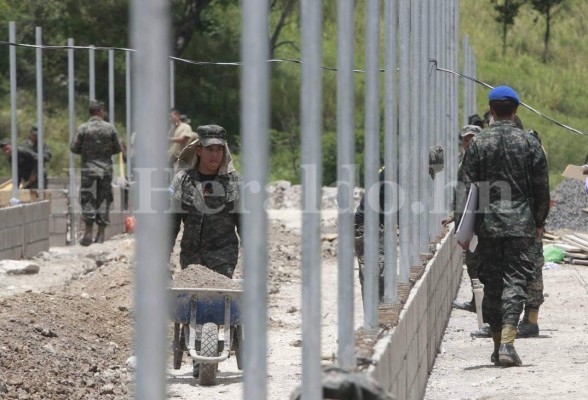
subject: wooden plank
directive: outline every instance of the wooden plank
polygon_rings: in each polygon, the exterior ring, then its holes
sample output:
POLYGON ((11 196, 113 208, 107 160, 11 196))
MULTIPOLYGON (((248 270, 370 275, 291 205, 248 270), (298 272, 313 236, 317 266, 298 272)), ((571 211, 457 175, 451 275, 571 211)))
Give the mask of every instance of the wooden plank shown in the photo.
POLYGON ((583 250, 579 247, 575 245, 560 243, 554 243, 553 246, 557 248, 568 252, 581 253, 582 251, 583 250))
POLYGON ((578 237, 583 240, 587 241, 588 243, 588 234, 580 232, 574 232, 574 235, 578 237))
POLYGON ((562 239, 558 236, 547 232, 543 232, 543 237, 552 240, 560 240, 562 239))
POLYGON ((582 240, 572 235, 565 235, 562 239, 563 239, 563 241, 574 246, 578 247, 584 252, 588 252, 588 246, 587 246, 577 242, 582 240))
POLYGON ((588 254, 582 253, 573 252, 569 252, 565 251, 565 255, 574 259, 584 259, 588 260, 588 254))
POLYGON ((583 265, 588 265, 588 260, 572 259, 572 264, 583 265))

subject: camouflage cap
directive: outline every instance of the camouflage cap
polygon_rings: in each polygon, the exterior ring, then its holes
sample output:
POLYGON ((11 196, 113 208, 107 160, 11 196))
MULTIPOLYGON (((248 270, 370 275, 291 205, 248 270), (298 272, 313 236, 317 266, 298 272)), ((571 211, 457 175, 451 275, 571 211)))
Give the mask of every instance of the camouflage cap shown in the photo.
POLYGON ((226 132, 224 128, 218 125, 206 125, 202 126, 197 126, 196 132, 199 138, 199 145, 206 147, 213 145, 220 145, 224 146, 226 143, 226 132))
POLYGON ((6 138, 0 140, 0 148, 1 148, 7 145, 11 145, 11 140, 6 138))
POLYGON ((89 104, 89 111, 95 111, 105 109, 105 106, 103 102, 96 100, 91 100, 89 104))
POLYGON ((475 135, 480 133, 481 132, 481 128, 479 126, 475 125, 465 125, 460 132, 460 138, 464 139, 463 138, 470 135, 475 135))

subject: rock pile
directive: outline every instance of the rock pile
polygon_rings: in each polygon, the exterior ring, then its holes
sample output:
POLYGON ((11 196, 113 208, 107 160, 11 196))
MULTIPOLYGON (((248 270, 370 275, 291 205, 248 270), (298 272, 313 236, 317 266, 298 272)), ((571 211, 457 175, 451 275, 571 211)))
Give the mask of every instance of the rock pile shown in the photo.
POLYGON ((564 179, 551 193, 551 197, 553 204, 548 217, 547 226, 547 231, 556 231, 562 229, 585 232, 588 232, 588 213, 581 210, 588 207, 588 196, 584 191, 584 185, 582 181, 571 179, 564 179))

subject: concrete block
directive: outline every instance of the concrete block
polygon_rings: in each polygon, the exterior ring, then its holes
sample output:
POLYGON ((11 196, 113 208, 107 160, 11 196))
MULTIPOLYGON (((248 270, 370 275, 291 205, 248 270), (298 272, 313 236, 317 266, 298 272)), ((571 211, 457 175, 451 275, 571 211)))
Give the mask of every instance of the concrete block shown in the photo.
POLYGON ((64 234, 51 234, 49 238, 49 243, 50 247, 61 247, 66 246, 66 235, 64 234))
POLYGON ((426 387, 429 375, 427 363, 426 353, 423 358, 420 359, 419 364, 419 370, 417 376, 417 386, 420 390, 419 391, 419 399, 423 399, 426 391, 426 387))
POLYGON ((398 388, 397 395, 397 399, 406 399, 407 393, 407 376, 406 359, 402 364, 399 372, 397 376, 397 382, 398 388))
POLYGON ((417 385, 418 381, 416 377, 416 375, 414 379, 414 380, 406 386, 408 387, 407 392, 407 397, 405 397, 409 400, 420 400, 419 396, 418 395, 420 391, 417 385))
POLYGON ((407 370, 407 382, 410 382, 409 387, 415 379, 417 375, 418 365, 418 348, 416 336, 414 336, 408 348, 406 360, 407 370))
POLYGON ((392 372, 391 370, 393 376, 400 370, 401 366, 405 360, 406 356, 407 347, 407 324, 404 319, 400 319, 392 334, 391 339, 391 364, 392 372))
POLYGON ((419 359, 426 355, 427 350, 428 336, 428 331, 427 320, 425 317, 419 324, 417 332, 418 354, 419 359))

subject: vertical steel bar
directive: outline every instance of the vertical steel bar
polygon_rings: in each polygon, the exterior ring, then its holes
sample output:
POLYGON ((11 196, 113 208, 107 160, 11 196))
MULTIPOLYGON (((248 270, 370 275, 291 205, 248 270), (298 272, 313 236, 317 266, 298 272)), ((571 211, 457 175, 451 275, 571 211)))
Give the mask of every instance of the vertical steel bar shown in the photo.
MULTIPOLYGON (((75 122, 75 82, 74 57, 75 53, 73 48, 75 39, 69 38, 67 42, 68 50, 68 102, 69 124, 69 143, 72 143, 76 131, 75 122)), ((69 187, 68 192, 70 208, 70 243, 75 244, 77 240, 77 220, 75 211, 77 198, 76 193, 76 171, 74 154, 69 151, 69 187)))
POLYGON ((399 12, 400 59, 399 116, 399 126, 400 130, 399 137, 400 146, 399 155, 399 186, 401 190, 399 203, 400 211, 399 219, 400 261, 400 271, 399 282, 408 283, 409 279, 411 244, 411 204, 410 191, 412 178, 410 168, 410 143, 411 139, 410 132, 410 22, 410 0, 401 0, 399 12))
MULTIPOLYGON (((473 78, 477 80, 477 70, 475 52, 474 54, 473 49, 470 48, 471 56, 471 73, 473 78)), ((472 84, 471 91, 472 91, 471 95, 473 102, 474 112, 478 111, 477 110, 477 85, 475 81, 472 84)))
POLYGON ((385 7, 385 73, 384 77, 385 83, 385 110, 384 121, 385 143, 385 176, 384 233, 385 260, 384 273, 385 278, 383 303, 396 303, 398 299, 397 283, 398 277, 397 248, 398 196, 398 132, 397 127, 398 117, 396 97, 396 71, 398 0, 386 0, 385 7))
POLYGON ((338 0, 337 15, 337 43, 338 48, 337 61, 338 68, 337 81, 337 156, 338 164, 337 168, 338 190, 338 247, 337 251, 338 271, 338 354, 339 366, 343 368, 356 368, 355 350, 354 313, 354 281, 353 277, 354 251, 353 218, 354 213, 353 193, 355 185, 354 138, 354 79, 353 75, 354 57, 354 31, 348 28, 354 26, 354 0, 338 0))
POLYGON ((243 0, 242 5, 242 33, 241 56, 243 60, 241 94, 241 140, 243 151, 243 168, 245 185, 250 186, 244 192, 243 236, 245 289, 244 300, 244 314, 248 332, 245 351, 244 399, 254 399, 265 400, 267 395, 267 361, 266 357, 267 337, 267 217, 264 207, 266 196, 264 189, 268 178, 269 82, 269 69, 267 61, 269 53, 267 36, 268 22, 268 2, 264 0, 243 0))
MULTIPOLYGON (((458 140, 457 133, 459 130, 459 80, 457 76, 451 74, 450 78, 451 86, 451 135, 453 146, 454 159, 451 180, 452 186, 457 178, 457 170, 459 165, 458 156, 458 140)), ((459 71, 459 29, 458 12, 457 8, 458 0, 451 0, 451 26, 451 67, 453 71, 459 71)), ((451 199, 452 194, 450 194, 450 203, 451 199)))
POLYGON ((421 215, 418 211, 420 203, 420 176, 419 150, 421 143, 419 105, 420 101, 419 78, 420 43, 419 42, 419 10, 420 0, 411 0, 410 23, 411 69, 410 80, 411 93, 410 102, 410 134, 411 138, 410 143, 410 162, 412 175, 409 182, 411 194, 410 199, 410 207, 412 225, 411 234, 411 239, 410 266, 414 266, 418 265, 418 261, 420 246, 419 237, 420 221, 421 215))
POLYGON ((110 49, 108 51, 108 71, 109 103, 109 120, 111 124, 115 124, 115 86, 114 63, 114 50, 110 49))
MULTIPOLYGON (((18 189, 20 183, 18 177, 18 163, 17 138, 18 134, 17 129, 17 86, 16 51, 16 46, 12 45, 9 48, 10 78, 10 90, 11 112, 11 143, 12 151, 11 158, 12 180, 12 198, 18 198, 18 189)), ((14 21, 9 21, 9 43, 16 43, 16 27, 14 21)))
POLYGON ((126 169, 127 179, 131 181, 133 164, 135 160, 133 160, 131 155, 134 154, 134 145, 131 140, 132 134, 132 90, 131 69, 132 67, 131 52, 126 50, 125 55, 125 59, 126 99, 126 132, 127 154, 126 169))
POLYGON ((169 93, 170 109, 173 109, 175 106, 175 62, 172 58, 169 61, 169 93))
POLYGON ((168 60, 170 49, 170 29, 169 2, 165 0, 133 0, 131 4, 131 43, 136 50, 133 76, 136 93, 136 118, 134 122, 143 139, 137 142, 137 170, 145 171, 146 175, 155 170, 150 179, 139 181, 137 198, 151 200, 151 210, 137 212, 135 298, 136 319, 135 332, 135 347, 137 359, 135 399, 157 400, 166 398, 166 368, 168 344, 166 338, 168 322, 166 286, 168 282, 166 268, 162 268, 169 260, 167 245, 169 239, 167 229, 161 229, 168 225, 168 215, 164 213, 169 203, 169 194, 166 189, 169 184, 168 174, 164 172, 167 163, 161 149, 167 147, 167 138, 162 133, 167 131, 167 104, 161 102, 168 95, 168 60))
POLYGON ((44 177, 45 170, 44 159, 44 135, 43 112, 43 93, 42 52, 42 27, 35 27, 36 37, 36 45, 38 46, 36 49, 36 81, 37 103, 37 141, 38 167, 37 175, 39 192, 39 196, 41 200, 44 199, 44 191, 46 183, 44 177))
MULTIPOLYGON (((437 85, 438 75, 435 69, 435 62, 428 61, 428 72, 430 78, 428 90, 429 101, 428 106, 428 112, 430 116, 429 123, 430 146, 434 146, 439 144, 437 140, 438 118, 436 113, 437 107, 437 85)), ((440 229, 438 224, 439 218, 438 212, 437 189, 438 174, 435 174, 429 186, 431 191, 430 200, 430 209, 429 228, 430 236, 433 240, 440 229)), ((436 47, 438 16, 437 11, 439 3, 435 0, 429 0, 430 15, 429 40, 428 52, 430 60, 438 60, 436 47)))
MULTIPOLYGON (((462 81, 463 90, 462 105, 463 114, 462 119, 462 125, 466 125, 468 120, 469 110, 470 112, 469 84, 469 80, 464 78, 462 81)), ((469 36, 464 34, 463 41, 462 64, 462 72, 464 76, 470 76, 469 65, 469 36)))
POLYGON ((420 159, 419 163, 421 167, 420 174, 420 185, 421 201, 423 205, 420 222, 420 233, 421 251, 428 252, 430 238, 429 233, 429 212, 430 202, 429 175, 428 170, 430 141, 429 138, 429 120, 430 116, 428 112, 428 89, 429 79, 427 71, 428 63, 428 57, 429 13, 428 0, 421 0, 420 26, 421 30, 420 75, 421 76, 420 93, 421 105, 420 103, 419 108, 421 123, 421 128, 419 133, 421 136, 421 145, 419 151, 420 159))
POLYGON ((302 61, 300 103, 301 107, 302 188, 303 192, 302 229, 302 400, 322 399, 321 367, 321 257, 322 253, 320 232, 321 228, 322 163, 321 156, 322 118, 322 71, 321 67, 322 53, 322 1, 314 0, 301 0, 301 29, 302 61))
POLYGON ((379 81, 379 17, 379 0, 366 0, 366 70, 365 121, 365 179, 365 224, 364 242, 365 256, 364 292, 364 329, 371 331, 378 330, 379 274, 379 257, 378 253, 379 245, 379 212, 380 208, 378 171, 380 162, 379 147, 379 112, 380 108, 379 81))
POLYGON ((95 81, 95 52, 94 45, 90 45, 89 54, 89 92, 90 100, 95 100, 96 98, 95 81))

